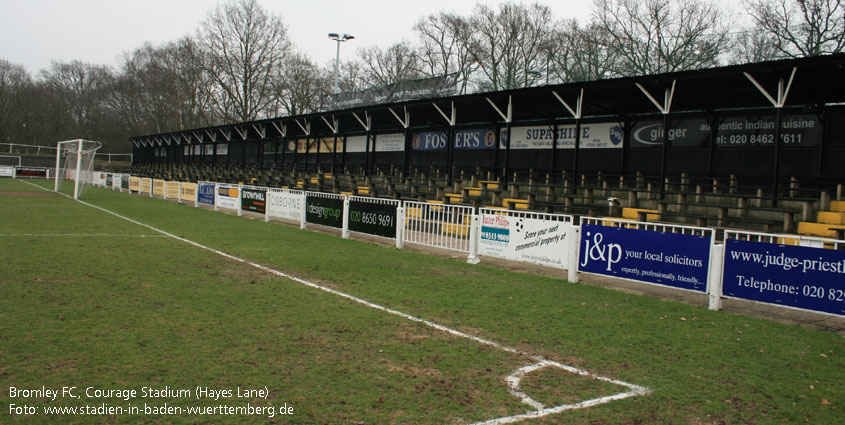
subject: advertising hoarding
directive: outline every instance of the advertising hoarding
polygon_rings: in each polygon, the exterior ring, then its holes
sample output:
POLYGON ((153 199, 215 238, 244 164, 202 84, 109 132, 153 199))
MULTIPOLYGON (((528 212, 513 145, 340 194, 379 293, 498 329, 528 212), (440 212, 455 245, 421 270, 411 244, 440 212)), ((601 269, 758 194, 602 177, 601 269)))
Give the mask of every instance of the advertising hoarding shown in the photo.
POLYGON ((579 260, 579 271, 635 280, 702 292, 706 292, 710 258, 711 237, 604 226, 583 224, 579 260))
POLYGON ((528 262, 561 269, 566 268, 566 259, 569 255, 568 240, 568 225, 564 222, 520 217, 501 214, 482 214, 479 247, 479 254, 483 256, 489 256, 524 262, 528 262))
POLYGON ((726 296, 781 305, 841 315, 845 315, 845 251, 811 247, 785 245, 729 239, 725 243, 725 259, 723 279, 723 292, 726 296))
POLYGON ((351 231, 381 236, 389 238, 395 238, 396 234, 396 215, 397 205, 394 203, 382 203, 359 201, 352 200, 349 204, 349 230, 351 231))

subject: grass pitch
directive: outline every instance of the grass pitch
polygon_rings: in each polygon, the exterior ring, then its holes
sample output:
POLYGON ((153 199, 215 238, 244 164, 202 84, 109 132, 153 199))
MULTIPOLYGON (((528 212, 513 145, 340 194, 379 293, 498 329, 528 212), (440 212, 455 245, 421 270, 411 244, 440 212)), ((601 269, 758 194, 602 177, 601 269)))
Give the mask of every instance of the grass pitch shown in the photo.
MULTIPOLYGON (((535 410, 509 393, 505 378, 533 360, 427 327, 258 270, 19 181, 0 179, 0 372, 0 422, 131 423, 201 423, 454 424, 478 422, 535 410), (43 388, 112 389, 248 389, 267 388, 269 394, 213 400, 182 397, 27 398, 11 397, 11 389, 43 388), (89 406, 186 408, 225 406, 292 407, 292 413, 268 415, 178 414, 45 415, 43 408, 89 406), (12 404, 38 407, 38 417, 21 415, 9 410, 12 404)), ((845 341, 841 335, 789 326, 542 277, 531 276, 404 251, 195 208, 170 202, 91 188, 85 201, 216 249, 421 318, 600 375, 648 387, 653 393, 523 422, 533 424, 725 424, 845 423, 845 341)), ((524 376, 520 390, 546 406, 574 403, 625 391, 619 386, 548 367, 524 376)))

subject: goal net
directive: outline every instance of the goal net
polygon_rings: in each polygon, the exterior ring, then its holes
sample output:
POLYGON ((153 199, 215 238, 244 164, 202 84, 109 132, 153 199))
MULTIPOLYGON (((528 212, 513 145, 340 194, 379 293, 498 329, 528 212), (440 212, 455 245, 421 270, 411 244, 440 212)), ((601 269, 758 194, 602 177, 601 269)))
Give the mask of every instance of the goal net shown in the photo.
POLYGON ((100 142, 77 139, 78 140, 63 141, 57 143, 55 183, 55 192, 63 191, 72 192, 74 199, 79 199, 92 181, 91 179, 95 155, 97 151, 101 146, 100 142), (72 183, 64 186, 63 183, 72 183), (66 189, 62 190, 63 185, 66 189))

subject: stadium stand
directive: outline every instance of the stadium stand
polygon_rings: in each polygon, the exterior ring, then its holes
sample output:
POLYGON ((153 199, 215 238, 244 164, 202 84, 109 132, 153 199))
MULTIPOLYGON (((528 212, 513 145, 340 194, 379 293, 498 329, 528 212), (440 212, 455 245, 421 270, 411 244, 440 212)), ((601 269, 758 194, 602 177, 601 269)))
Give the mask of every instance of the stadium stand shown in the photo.
POLYGON ((845 79, 841 78, 845 54, 683 72, 383 104, 132 138, 134 163, 127 171, 135 175, 186 181, 214 181, 415 201, 607 217, 776 232, 836 235, 844 225, 840 212, 845 171, 845 79), (330 117, 348 132, 332 133, 316 125, 330 117), (449 108, 461 119, 448 119, 449 108), (398 111, 404 111, 408 120, 400 121, 398 111), (474 138, 482 143, 459 144, 474 138))

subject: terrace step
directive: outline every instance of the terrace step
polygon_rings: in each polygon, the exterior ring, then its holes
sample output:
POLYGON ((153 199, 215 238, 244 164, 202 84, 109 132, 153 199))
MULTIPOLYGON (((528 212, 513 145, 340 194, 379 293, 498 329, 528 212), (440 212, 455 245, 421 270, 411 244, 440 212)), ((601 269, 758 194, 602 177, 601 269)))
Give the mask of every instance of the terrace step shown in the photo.
POLYGON ((810 222, 798 222, 798 233, 802 235, 819 236, 823 237, 836 238, 838 233, 845 232, 845 225, 841 225, 810 222))
POLYGON ((646 221, 654 221, 658 220, 658 210, 638 208, 624 207, 622 211, 622 217, 628 219, 634 220, 638 220, 641 213, 646 213, 645 215, 646 221))
POLYGON ((845 225, 845 212, 827 211, 818 212, 817 220, 819 223, 841 225, 845 225))
POLYGON ((481 180, 478 182, 481 187, 486 187, 486 189, 494 190, 498 190, 499 189, 499 185, 497 181, 489 180, 481 180))
POLYGON ((529 201, 527 199, 507 198, 503 198, 502 203, 503 207, 510 209, 511 204, 513 204, 513 209, 522 210, 528 210, 529 205, 529 201))

